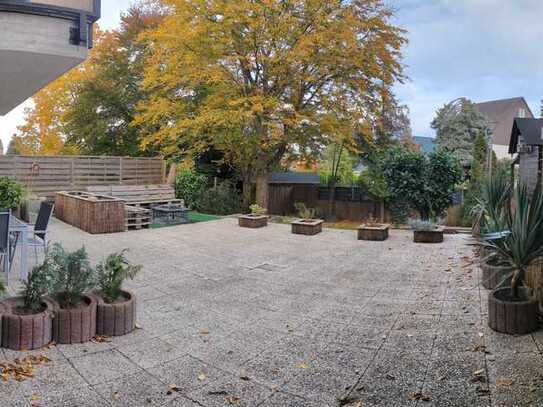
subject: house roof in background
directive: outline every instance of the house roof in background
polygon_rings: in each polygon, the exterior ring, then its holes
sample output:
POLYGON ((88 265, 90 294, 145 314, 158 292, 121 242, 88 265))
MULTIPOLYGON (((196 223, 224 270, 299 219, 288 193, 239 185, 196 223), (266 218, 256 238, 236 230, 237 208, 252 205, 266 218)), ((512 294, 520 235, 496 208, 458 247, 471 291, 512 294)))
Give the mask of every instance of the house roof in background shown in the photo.
POLYGON ((272 173, 268 182, 272 184, 312 184, 316 185, 320 184, 320 178, 317 173, 309 172, 296 172, 291 171, 287 172, 276 172, 272 173))
POLYGON ((518 138, 522 136, 524 144, 531 145, 543 145, 543 119, 527 118, 515 118, 510 139, 509 153, 513 154, 517 152, 518 138))
POLYGON ((415 143, 419 145, 422 152, 426 154, 428 154, 434 152, 436 147, 436 142, 435 138, 430 137, 414 136, 413 139, 415 143))
POLYGON ((506 146, 510 144, 510 137, 514 119, 520 116, 519 113, 520 108, 525 110, 527 118, 533 118, 534 116, 526 101, 522 96, 513 98, 489 101, 475 104, 476 108, 486 117, 493 135, 492 139, 493 144, 506 146))

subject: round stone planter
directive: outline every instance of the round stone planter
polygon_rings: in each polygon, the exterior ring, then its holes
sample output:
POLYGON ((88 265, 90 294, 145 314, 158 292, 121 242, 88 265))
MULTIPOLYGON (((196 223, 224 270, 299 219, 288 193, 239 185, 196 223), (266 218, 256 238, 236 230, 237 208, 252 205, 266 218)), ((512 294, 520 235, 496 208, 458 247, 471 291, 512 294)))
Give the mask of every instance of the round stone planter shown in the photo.
POLYGON ((243 215, 238 218, 238 223, 240 227, 251 228, 259 228, 267 226, 268 222, 268 216, 264 215, 254 215, 248 214, 250 215, 243 215))
POLYGON ((483 261, 481 264, 482 275, 481 279, 481 283, 483 287, 490 290, 494 290, 500 286, 508 286, 511 281, 511 275, 512 269, 511 267, 503 266, 492 265, 487 261, 483 261))
POLYGON ((522 300, 516 301, 511 300, 509 287, 495 289, 489 296, 488 326, 492 329, 498 332, 516 335, 528 334, 539 329, 539 309, 537 301, 529 300, 528 290, 520 288, 522 300))
POLYGON ((85 304, 79 308, 69 309, 63 309, 56 301, 52 299, 54 315, 53 324, 53 340, 61 344, 65 344, 84 343, 90 341, 96 334, 96 314, 97 304, 94 297, 85 295, 83 298, 85 304))
POLYGON ((98 335, 111 336, 121 336, 132 332, 136 326, 136 297, 132 292, 126 291, 121 291, 124 301, 111 304, 105 302, 98 292, 93 294, 97 302, 97 317, 96 332, 98 335))
POLYGON ((443 234, 443 228, 438 228, 434 230, 414 230, 414 243, 442 243, 444 239, 443 234))
POLYGON ((52 304, 47 300, 43 301, 44 310, 35 314, 22 315, 15 313, 15 308, 22 305, 22 298, 10 298, 1 302, 0 305, 3 314, 1 318, 2 324, 1 335, 1 345, 6 348, 18 351, 38 349, 44 347, 52 341, 52 304))

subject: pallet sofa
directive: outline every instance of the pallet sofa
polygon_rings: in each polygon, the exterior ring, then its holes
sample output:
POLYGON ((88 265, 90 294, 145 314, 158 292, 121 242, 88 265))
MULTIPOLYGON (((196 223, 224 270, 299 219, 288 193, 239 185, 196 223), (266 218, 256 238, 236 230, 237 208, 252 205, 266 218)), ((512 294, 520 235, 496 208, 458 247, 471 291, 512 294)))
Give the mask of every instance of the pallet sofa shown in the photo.
POLYGON ((110 196, 124 201, 125 205, 125 230, 133 230, 149 228, 152 216, 151 211, 152 207, 165 204, 179 204, 184 205, 184 201, 180 199, 175 199, 175 191, 172 186, 165 184, 157 184, 155 185, 121 185, 99 186, 91 186, 87 187, 87 191, 93 194, 110 196))

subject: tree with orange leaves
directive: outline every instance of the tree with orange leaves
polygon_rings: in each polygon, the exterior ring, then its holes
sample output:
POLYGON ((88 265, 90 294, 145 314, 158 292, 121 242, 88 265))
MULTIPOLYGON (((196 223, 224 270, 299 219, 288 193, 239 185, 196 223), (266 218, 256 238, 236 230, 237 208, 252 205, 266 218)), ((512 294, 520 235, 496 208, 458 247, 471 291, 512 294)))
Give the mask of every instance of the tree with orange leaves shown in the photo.
POLYGON ((392 12, 379 0, 261 0, 159 0, 170 12, 159 26, 145 35, 150 44, 144 86, 151 98, 140 105, 140 113, 134 123, 145 129, 144 147, 159 146, 166 155, 200 153, 212 147, 221 151, 225 158, 240 171, 244 186, 245 205, 251 201, 251 182, 257 178, 257 201, 262 206, 266 205, 267 175, 290 154, 304 157, 316 154, 327 144, 336 143, 355 151, 358 145, 357 136, 371 138, 384 103, 391 99, 391 88, 395 82, 402 79, 401 48, 406 41, 404 31, 390 23, 392 12))

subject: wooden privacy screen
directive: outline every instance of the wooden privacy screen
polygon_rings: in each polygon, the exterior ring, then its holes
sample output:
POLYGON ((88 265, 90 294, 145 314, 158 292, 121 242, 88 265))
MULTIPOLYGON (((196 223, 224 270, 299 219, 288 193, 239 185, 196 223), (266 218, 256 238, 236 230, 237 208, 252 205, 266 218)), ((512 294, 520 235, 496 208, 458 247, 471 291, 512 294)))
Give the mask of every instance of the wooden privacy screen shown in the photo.
POLYGON ((166 168, 165 161, 160 158, 144 158, 85 156, 11 156, 0 156, 0 176, 15 178, 25 186, 27 192, 40 196, 54 196, 55 192, 66 190, 84 190, 87 186, 106 185, 124 185, 161 184, 165 182, 166 168))

